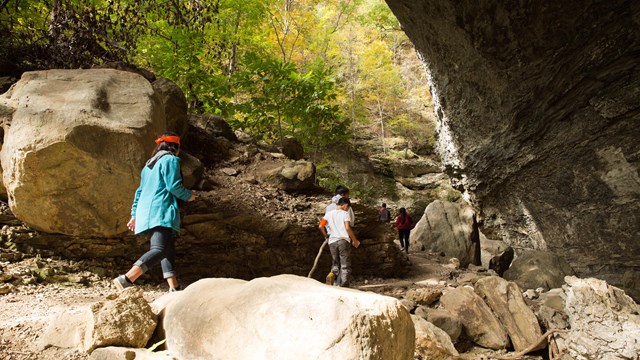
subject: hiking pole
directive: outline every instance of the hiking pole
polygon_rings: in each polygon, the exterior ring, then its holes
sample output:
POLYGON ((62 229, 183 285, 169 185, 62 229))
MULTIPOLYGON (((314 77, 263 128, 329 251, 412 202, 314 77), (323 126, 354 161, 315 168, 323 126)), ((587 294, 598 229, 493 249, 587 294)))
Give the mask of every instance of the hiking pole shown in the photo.
POLYGON ((313 266, 308 275, 308 278, 310 278, 317 267, 319 259, 322 253, 324 248, 327 244, 328 241, 329 240, 325 239, 320 248, 314 262, 313 266))

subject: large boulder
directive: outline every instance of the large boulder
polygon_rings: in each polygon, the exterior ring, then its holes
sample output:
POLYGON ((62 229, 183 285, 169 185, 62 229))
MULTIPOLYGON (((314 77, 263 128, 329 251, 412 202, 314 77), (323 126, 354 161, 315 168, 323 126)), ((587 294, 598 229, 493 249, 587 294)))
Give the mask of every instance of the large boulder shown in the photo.
POLYGON ((510 343, 508 335, 505 328, 495 316, 492 311, 479 295, 475 294, 473 289, 468 287, 459 287, 448 290, 441 298, 440 303, 444 309, 452 313, 457 314, 462 322, 464 332, 468 338, 480 346, 491 349, 506 349, 510 343))
MULTIPOLYGON (((520 289, 515 283, 507 281, 497 276, 490 276, 478 280, 475 285, 475 292, 481 296, 497 317, 506 330, 516 351, 521 351, 536 343, 542 335, 542 332, 537 319, 534 313, 525 302, 520 289)), ((547 342, 542 342, 534 350, 545 348, 547 342)))
POLYGON ((167 348, 175 356, 182 359, 308 359, 373 359, 388 360, 413 359, 415 336, 414 326, 409 314, 396 299, 380 295, 324 285, 312 279, 290 275, 281 275, 268 278, 258 278, 248 282, 234 279, 203 279, 187 287, 178 299, 171 302, 165 309, 163 324, 167 338, 167 348))
POLYGON ((182 136, 186 134, 188 127, 188 106, 186 98, 181 89, 173 82, 165 78, 160 78, 152 83, 153 88, 159 97, 164 109, 166 122, 166 129, 182 136))
POLYGON ((13 109, 10 126, 5 129, 5 141, 0 152, 4 184, 7 189, 10 207, 15 216, 37 230, 76 236, 110 237, 125 232, 133 195, 138 185, 140 170, 155 145, 153 139, 166 128, 163 108, 149 82, 136 73, 107 69, 85 70, 52 70, 25 73, 19 82, 0 98, 1 107, 13 109))
POLYGON ((314 185, 316 168, 313 163, 305 160, 298 160, 285 163, 281 166, 268 170, 263 171, 260 175, 264 181, 277 188, 287 191, 296 191, 313 189, 314 185))
POLYGON ((285 136, 282 140, 278 142, 280 146, 282 153, 288 158, 294 160, 301 160, 304 156, 304 149, 302 145, 299 140, 292 136, 285 136))
POLYGON ((465 267, 471 264, 480 265, 480 239, 474 211, 470 206, 436 200, 428 205, 422 217, 418 222, 410 235, 411 245, 418 248, 422 247, 433 252, 443 252, 446 256, 458 258, 461 266, 465 267))

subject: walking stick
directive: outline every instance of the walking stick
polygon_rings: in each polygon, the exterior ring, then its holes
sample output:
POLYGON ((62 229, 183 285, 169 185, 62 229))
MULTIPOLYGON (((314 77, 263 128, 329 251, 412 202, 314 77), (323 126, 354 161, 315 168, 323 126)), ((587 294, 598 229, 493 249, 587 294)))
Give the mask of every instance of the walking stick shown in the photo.
POLYGON ((308 275, 308 278, 310 278, 317 267, 319 259, 322 253, 324 248, 327 244, 327 239, 325 239, 320 248, 314 262, 313 266, 308 275))

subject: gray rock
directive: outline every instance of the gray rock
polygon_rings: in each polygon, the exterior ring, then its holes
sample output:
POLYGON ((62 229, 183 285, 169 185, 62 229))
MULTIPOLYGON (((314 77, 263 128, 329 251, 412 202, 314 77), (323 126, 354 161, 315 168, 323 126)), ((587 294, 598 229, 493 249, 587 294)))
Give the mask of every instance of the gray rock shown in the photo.
POLYGON ((74 348, 90 353, 96 348, 110 346, 118 346, 140 348, 145 346, 156 328, 157 322, 156 316, 143 296, 143 292, 140 288, 134 287, 121 292, 113 299, 108 299, 77 310, 68 310, 54 316, 39 340, 42 349, 51 345, 66 348, 74 348))
POLYGON ((269 170, 264 171, 261 176, 264 181, 280 189, 287 191, 296 191, 314 188, 315 174, 315 165, 311 162, 303 160, 298 160, 298 161, 286 163, 285 165, 269 170))
POLYGON ((91 353, 89 360, 132 360, 136 359, 155 360, 178 360, 178 359, 166 351, 153 352, 146 349, 135 348, 117 347, 109 346, 111 347, 98 348, 91 353))
POLYGON ((505 279, 516 282, 522 289, 533 289, 542 288, 546 290, 561 287, 564 282, 565 276, 574 274, 573 270, 559 255, 546 251, 529 250, 522 253, 513 261, 511 266, 503 275, 505 279))
POLYGON ((449 360, 459 355, 447 333, 428 321, 418 316, 412 315, 411 317, 414 323, 416 336, 415 345, 415 354, 425 359, 436 360, 449 360))
POLYGON ((453 313, 444 309, 433 309, 421 306, 416 309, 415 314, 425 319, 447 333, 452 342, 456 342, 462 333, 462 323, 458 317, 453 313))
POLYGON ((491 349, 506 349, 510 344, 508 335, 504 327, 494 315, 488 305, 475 293, 473 289, 466 287, 460 287, 451 289, 445 292, 440 300, 440 304, 448 311, 458 315, 463 325, 463 331, 471 340, 481 346, 491 349))
MULTIPOLYGON (((522 292, 518 286, 513 282, 509 282, 499 277, 487 277, 477 281, 475 285, 475 292, 480 295, 489 306, 505 328, 516 351, 521 351, 536 343, 542 332, 535 315, 525 302, 522 296, 522 292)), ((535 351, 546 347, 546 341, 534 348, 535 351)))
POLYGON ((442 291, 438 289, 423 287, 419 288, 413 288, 407 291, 405 295, 406 298, 420 305, 429 305, 433 303, 439 299, 442 294, 442 291))
POLYGON ((204 167, 201 161, 197 158, 183 151, 180 151, 179 156, 181 160, 181 171, 183 178, 183 184, 186 188, 191 189, 195 188, 197 184, 201 183, 204 172, 204 167))

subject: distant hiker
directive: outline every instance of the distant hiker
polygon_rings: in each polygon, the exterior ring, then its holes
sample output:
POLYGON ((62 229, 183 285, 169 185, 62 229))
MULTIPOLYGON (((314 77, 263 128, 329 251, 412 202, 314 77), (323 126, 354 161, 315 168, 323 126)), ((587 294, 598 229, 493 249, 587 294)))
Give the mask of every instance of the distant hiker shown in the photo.
MULTIPOLYGON (((332 199, 330 204, 325 208, 325 214, 331 211, 336 209, 339 199, 344 198, 350 198, 350 190, 345 186, 341 185, 337 185, 335 190, 335 194, 332 199)), ((355 222, 355 218, 354 213, 350 206, 348 211, 350 219, 350 225, 354 226, 355 222)), ((340 284, 341 278, 339 272, 334 274, 337 276, 336 285, 338 286, 342 285, 340 284)), ((326 228, 327 233, 330 233, 330 229, 326 228)))
MULTIPOLYGON (((347 187, 342 185, 338 185, 335 190, 335 194, 331 200, 331 204, 328 205, 325 209, 325 214, 332 210, 334 210, 337 206, 339 199, 345 197, 350 199, 350 191, 347 187)), ((349 214, 352 227, 355 221, 354 213, 351 207, 349 207, 349 214)))
POLYGON ((351 225, 351 219, 348 211, 350 208, 350 201, 347 197, 343 197, 338 200, 336 209, 330 211, 324 215, 319 225, 320 230, 328 242, 333 261, 331 271, 326 278, 326 283, 332 286, 339 275, 339 286, 344 287, 349 287, 350 283, 351 269, 351 246, 357 248, 360 244, 353 231, 351 225))
POLYGON ((391 216, 390 212, 387 208, 387 207, 386 203, 382 203, 382 206, 379 212, 379 217, 380 221, 386 223, 390 222, 391 218, 391 216))
POLYGON ((168 132, 155 140, 157 145, 142 171, 140 184, 135 194, 131 212, 131 218, 127 224, 128 228, 136 234, 144 234, 150 238, 150 249, 137 260, 128 272, 115 278, 112 282, 121 290, 131 287, 136 280, 152 266, 160 262, 164 276, 172 292, 180 289, 175 272, 175 241, 174 236, 180 231, 180 221, 178 205, 178 200, 187 201, 193 201, 197 197, 194 193, 183 186, 178 154, 180 150, 180 139, 177 134, 168 132))
POLYGON ((395 224, 398 231, 398 234, 402 249, 408 254, 410 232, 413 227, 413 220, 407 212, 405 208, 399 208, 399 214, 395 220, 395 224))

